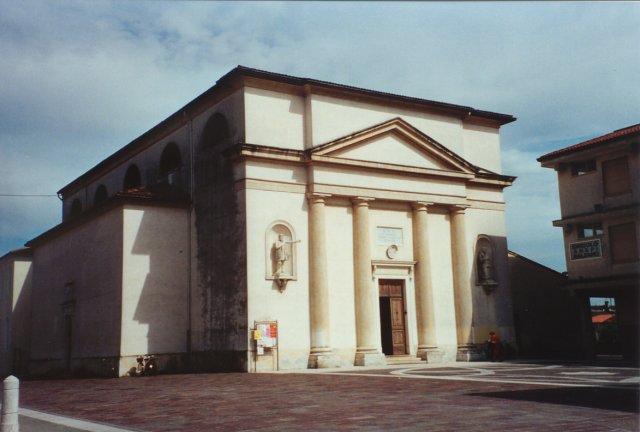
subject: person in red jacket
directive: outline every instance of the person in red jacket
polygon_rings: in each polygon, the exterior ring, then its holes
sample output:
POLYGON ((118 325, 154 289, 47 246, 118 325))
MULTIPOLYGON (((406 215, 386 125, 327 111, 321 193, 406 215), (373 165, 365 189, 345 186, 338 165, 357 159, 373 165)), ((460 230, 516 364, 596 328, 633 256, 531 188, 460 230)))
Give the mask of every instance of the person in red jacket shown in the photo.
POLYGON ((500 353, 500 339, 498 335, 494 332, 492 330, 489 334, 489 336, 490 336, 488 341, 490 348, 490 357, 492 362, 498 361, 500 353))

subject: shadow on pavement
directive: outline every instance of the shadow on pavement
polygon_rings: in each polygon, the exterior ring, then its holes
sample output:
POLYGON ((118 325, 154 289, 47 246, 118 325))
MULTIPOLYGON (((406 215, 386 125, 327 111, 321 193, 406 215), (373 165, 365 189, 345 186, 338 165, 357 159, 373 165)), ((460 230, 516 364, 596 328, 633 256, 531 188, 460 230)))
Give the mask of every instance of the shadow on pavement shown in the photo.
POLYGON ((474 396, 538 402, 565 405, 569 405, 633 413, 640 413, 640 390, 637 388, 615 388, 593 387, 575 387, 565 388, 550 388, 529 390, 509 391, 492 392, 482 393, 470 393, 469 396, 474 396))

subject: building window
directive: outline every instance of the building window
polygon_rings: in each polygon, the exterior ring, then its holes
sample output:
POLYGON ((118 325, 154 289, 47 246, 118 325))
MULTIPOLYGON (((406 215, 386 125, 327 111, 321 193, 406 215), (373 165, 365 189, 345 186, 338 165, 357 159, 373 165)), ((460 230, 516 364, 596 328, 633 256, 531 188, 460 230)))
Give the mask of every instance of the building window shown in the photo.
POLYGON ((131 165, 127 170, 123 184, 123 190, 127 191, 127 190, 135 188, 141 185, 141 177, 139 169, 136 165, 131 165))
POLYGON ((578 238, 589 238, 598 236, 602 236, 604 233, 601 223, 592 223, 588 224, 579 224, 577 232, 578 232, 578 238))
POLYGON ((631 192, 631 185, 627 157, 622 157, 612 160, 603 162, 602 167, 605 196, 613 196, 631 192))
POLYGON ((630 262, 638 260, 638 243, 636 235, 636 227, 634 222, 624 224, 609 226, 609 240, 612 262, 630 262))
POLYGON ((588 159, 590 160, 575 162, 571 163, 572 176, 578 176, 583 175, 596 170, 596 164, 594 159, 588 159))

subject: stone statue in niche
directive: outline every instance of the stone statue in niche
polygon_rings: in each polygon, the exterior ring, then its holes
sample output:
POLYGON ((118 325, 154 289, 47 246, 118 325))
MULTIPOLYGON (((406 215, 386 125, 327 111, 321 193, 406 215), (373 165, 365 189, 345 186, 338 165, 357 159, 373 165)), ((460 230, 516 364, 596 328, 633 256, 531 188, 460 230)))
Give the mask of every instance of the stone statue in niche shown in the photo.
POLYGON ((498 284, 495 279, 494 272, 494 265, 495 265, 493 253, 493 248, 490 239, 483 237, 477 242, 477 253, 476 262, 478 285, 484 286, 483 287, 488 294, 495 289, 498 284))
POLYGON ((281 292, 286 288, 288 282, 297 279, 296 274, 296 251, 295 244, 301 241, 296 239, 291 226, 286 221, 278 221, 269 226, 266 233, 265 243, 266 249, 266 279, 274 281, 281 292))
POLYGON ((284 234, 279 234, 273 245, 275 262, 275 267, 274 276, 278 277, 280 276, 291 275, 292 272, 290 270, 285 264, 291 259, 292 254, 291 245, 300 241, 294 241, 286 240, 284 234))
POLYGON ((480 281, 493 281, 493 273, 492 266, 493 266, 491 254, 490 253, 488 247, 484 246, 486 247, 481 247, 478 256, 478 265, 480 281))

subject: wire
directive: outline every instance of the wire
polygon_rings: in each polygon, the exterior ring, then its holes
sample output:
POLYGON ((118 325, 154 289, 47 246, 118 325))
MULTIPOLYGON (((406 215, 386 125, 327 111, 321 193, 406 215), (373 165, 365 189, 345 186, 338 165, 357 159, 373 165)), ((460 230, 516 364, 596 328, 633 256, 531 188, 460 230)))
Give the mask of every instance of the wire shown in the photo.
POLYGON ((53 194, 0 194, 0 197, 57 197, 57 195, 53 194))

